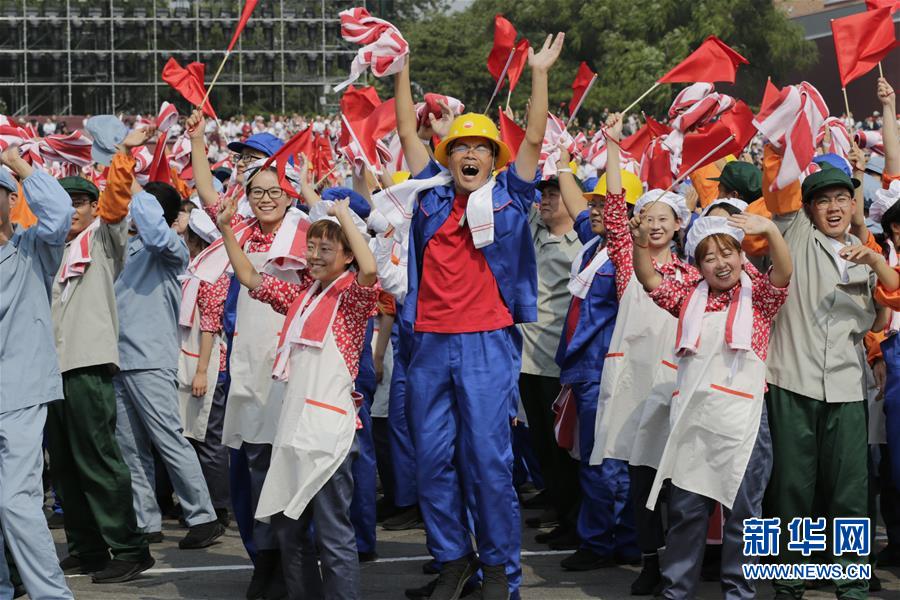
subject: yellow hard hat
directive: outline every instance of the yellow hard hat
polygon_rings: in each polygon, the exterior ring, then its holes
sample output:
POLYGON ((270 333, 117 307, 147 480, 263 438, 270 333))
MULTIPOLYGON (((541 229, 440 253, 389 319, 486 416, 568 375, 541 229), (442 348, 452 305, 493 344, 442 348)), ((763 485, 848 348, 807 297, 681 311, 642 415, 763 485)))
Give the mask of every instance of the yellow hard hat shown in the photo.
MULTIPOLYGON (((622 182, 622 186, 625 192, 625 198, 627 203, 633 205, 643 193, 643 186, 641 181, 637 175, 625 170, 621 170, 620 173, 622 182)), ((599 180, 593 191, 583 194, 587 200, 591 200, 593 196, 597 195, 606 196, 607 192, 607 175, 605 172, 599 180)))
POLYGON ((394 185, 407 181, 410 177, 410 172, 406 171, 397 171, 392 174, 392 181, 394 185))
POLYGON ((468 137, 479 137, 487 139, 494 143, 498 148, 494 169, 502 169, 510 160, 510 151, 507 145, 500 139, 499 130, 493 121, 486 115, 475 113, 466 113, 455 118, 451 125, 449 134, 437 146, 434 151, 435 160, 444 166, 448 166, 448 146, 457 139, 468 137))

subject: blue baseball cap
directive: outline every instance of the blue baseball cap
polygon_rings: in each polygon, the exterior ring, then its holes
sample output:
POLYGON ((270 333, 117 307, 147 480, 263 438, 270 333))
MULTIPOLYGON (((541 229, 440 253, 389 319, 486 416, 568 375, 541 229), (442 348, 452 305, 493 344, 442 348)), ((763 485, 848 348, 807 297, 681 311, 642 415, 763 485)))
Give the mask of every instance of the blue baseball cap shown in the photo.
POLYGON ((261 152, 267 156, 271 156, 277 152, 284 144, 282 140, 275 136, 266 132, 251 135, 244 141, 235 141, 228 144, 228 149, 236 153, 241 153, 244 149, 249 148, 261 152))
POLYGON ((367 219, 371 212, 371 208, 369 204, 362 195, 349 188, 343 187, 334 187, 323 190, 321 199, 331 201, 342 200, 346 198, 350 198, 350 208, 363 220, 367 219))
POLYGON ((6 189, 10 192, 15 193, 18 191, 18 184, 12 174, 7 168, 0 166, 0 188, 6 189))
POLYGON ((111 164, 112 158, 116 152, 116 146, 124 140, 129 131, 128 127, 113 115, 100 115, 89 118, 85 123, 85 128, 92 138, 91 156, 94 162, 107 166, 111 164))
POLYGON ((859 187, 861 182, 857 179, 852 177, 852 172, 850 164, 848 160, 837 154, 833 153, 825 153, 827 154, 818 155, 813 158, 813 162, 823 168, 827 165, 840 170, 849 178, 855 187, 859 187))

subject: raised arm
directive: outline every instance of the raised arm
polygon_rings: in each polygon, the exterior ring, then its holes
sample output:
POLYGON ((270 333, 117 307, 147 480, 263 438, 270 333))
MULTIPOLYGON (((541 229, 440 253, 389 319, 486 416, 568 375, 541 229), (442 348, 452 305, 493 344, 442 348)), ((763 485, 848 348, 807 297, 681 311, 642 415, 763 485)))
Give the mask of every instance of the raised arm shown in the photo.
POLYGON ((530 47, 528 61, 532 74, 532 82, 531 97, 525 136, 519 148, 515 164, 517 173, 520 178, 526 181, 532 180, 536 172, 546 128, 549 105, 548 94, 548 72, 559 57, 565 37, 565 33, 558 33, 554 40, 551 34, 546 39, 540 52, 536 53, 530 47))
POLYGON ((377 281, 377 269, 375 259, 366 241, 356 227, 350 213, 349 198, 335 202, 328 212, 337 218, 348 240, 358 267, 357 281, 361 287, 370 287, 377 281))
POLYGON ((741 213, 728 218, 729 224, 742 230, 748 235, 760 235, 765 237, 768 244, 769 254, 772 264, 772 269, 769 275, 769 280, 774 287, 782 288, 787 287, 791 279, 793 267, 789 248, 774 222, 760 215, 741 213))
MULTIPOLYGON (((869 231, 865 223, 864 201, 863 186, 861 185, 854 191, 854 196, 856 207, 851 217, 851 223, 850 232, 865 243, 868 239, 869 235, 869 231)), ((865 155, 855 142, 851 141, 852 147, 849 153, 848 158, 853 172, 853 176, 860 181, 864 180, 866 161, 865 155)))
POLYGON ((631 220, 629 224, 631 232, 634 237, 632 257, 635 276, 647 292, 651 292, 663 283, 663 276, 654 268, 649 248, 649 224, 643 221, 640 214, 636 214, 631 220))
POLYGON ((201 110, 197 109, 191 115, 185 124, 191 143, 191 161, 194 177, 195 187, 203 206, 215 206, 218 202, 218 194, 213 185, 213 177, 209 164, 205 142, 205 119, 201 110))
POLYGON ((189 260, 189 253, 183 241, 166 222, 162 206, 155 196, 144 191, 135 179, 132 185, 131 215, 137 227, 139 236, 147 250, 174 265, 183 264, 182 268, 186 268, 189 260))
POLYGON ((587 209, 587 202, 584 197, 581 189, 576 180, 574 175, 569 168, 570 156, 567 150, 561 146, 560 149, 560 157, 557 164, 558 170, 558 176, 560 191, 564 204, 571 218, 575 220, 581 213, 587 209))
POLYGON ((619 143, 622 137, 622 129, 623 125, 622 120, 623 115, 620 113, 613 113, 607 118, 605 135, 607 142, 607 166, 606 170, 607 182, 607 192, 613 194, 622 194, 621 164, 621 159, 619 143))
POLYGON ((401 71, 395 75, 394 83, 395 91, 395 108, 397 120, 397 128, 405 158, 413 176, 417 175, 423 171, 431 160, 427 150, 418 136, 416 114, 411 91, 409 64, 407 59, 407 63, 401 71))
POLYGON ((30 208, 36 217, 35 234, 40 241, 51 246, 62 246, 70 228, 73 210, 69 196, 54 178, 45 172, 33 169, 21 156, 17 146, 10 146, 0 156, 0 161, 14 172, 22 184, 22 188, 30 208))
POLYGON ((781 190, 771 190, 772 185, 776 178, 783 160, 783 155, 772 146, 767 143, 764 149, 763 168, 763 194, 768 210, 776 216, 791 214, 800 211, 802 206, 801 186, 799 180, 791 183, 781 190))
POLYGON ((900 177, 900 134, 896 120, 896 95, 892 87, 885 78, 878 78, 878 96, 883 108, 883 124, 882 133, 885 155, 884 174, 900 177))
POLYGON ((301 186, 301 193, 305 205, 310 208, 322 200, 309 181, 309 161, 305 154, 301 154, 302 165, 299 169, 300 182, 301 186))
POLYGON ((224 245, 235 275, 239 282, 250 290, 256 289, 262 283, 262 277, 247 257, 236 238, 232 226, 232 218, 236 211, 236 201, 232 198, 227 198, 223 202, 216 219, 217 225, 221 233, 224 245))
POLYGON ((155 128, 142 128, 131 131, 117 147, 117 151, 112 160, 107 177, 107 185, 99 196, 98 207, 98 215, 105 223, 112 224, 120 223, 127 216, 132 196, 132 186, 135 179, 134 167, 136 162, 132 154, 133 149, 144 145, 155 133, 155 128))

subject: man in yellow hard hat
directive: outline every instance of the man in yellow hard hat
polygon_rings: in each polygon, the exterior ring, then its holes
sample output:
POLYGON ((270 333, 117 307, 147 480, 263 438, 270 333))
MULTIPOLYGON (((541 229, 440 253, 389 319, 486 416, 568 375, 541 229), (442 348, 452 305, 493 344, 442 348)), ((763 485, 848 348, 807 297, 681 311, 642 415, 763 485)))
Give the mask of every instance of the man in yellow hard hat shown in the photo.
POLYGON ((535 199, 540 150, 546 128, 548 105, 548 73, 560 54, 564 35, 549 36, 539 51, 530 50, 528 60, 532 73, 531 104, 525 136, 514 163, 504 172, 493 174, 509 163, 510 151, 487 116, 469 112, 452 120, 448 110, 442 119, 431 117, 435 131, 445 136, 435 148, 433 159, 418 137, 408 66, 394 77, 398 132, 413 179, 403 186, 418 185, 407 215, 411 213, 408 290, 399 321, 412 332, 407 384, 408 415, 417 457, 417 477, 420 505, 426 529, 428 549, 443 566, 430 597, 434 600, 456 600, 463 586, 480 567, 483 573, 482 598, 504 600, 517 589, 521 576, 518 502, 512 480, 511 423, 515 413, 522 342, 514 324, 536 320, 536 263, 527 217, 535 199), (473 512, 478 556, 475 560, 466 511, 473 512))

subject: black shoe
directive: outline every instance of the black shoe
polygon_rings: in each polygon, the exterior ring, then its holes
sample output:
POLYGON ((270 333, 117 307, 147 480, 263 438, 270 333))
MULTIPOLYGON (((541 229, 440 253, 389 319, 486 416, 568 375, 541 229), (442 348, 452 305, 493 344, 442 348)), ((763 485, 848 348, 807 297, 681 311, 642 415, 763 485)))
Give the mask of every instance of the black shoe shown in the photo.
POLYGON ((900 546, 893 544, 889 544, 877 555, 877 567, 900 567, 900 546))
POLYGON ((642 564, 642 559, 640 554, 634 555, 626 555, 614 554, 614 560, 617 565, 634 566, 642 564))
POLYGON ((107 568, 99 572, 93 574, 92 581, 97 584, 110 583, 119 583, 129 581, 136 578, 139 574, 149 569, 155 564, 155 560, 149 554, 146 558, 140 561, 126 561, 115 559, 111 560, 107 568))
POLYGON ((164 535, 160 530, 155 532, 150 532, 145 534, 146 539, 149 544, 156 544, 164 542, 164 535))
POLYGON ((443 564, 441 572, 437 579, 435 587, 430 597, 433 600, 457 600, 460 598, 466 583, 477 571, 478 567, 477 563, 469 555, 443 564))
POLYGON ((393 503, 383 497, 376 500, 376 523, 381 523, 386 520, 401 512, 406 509, 395 506, 393 503))
POLYGON ((53 512, 47 520, 49 530, 53 530, 64 529, 64 517, 63 513, 53 512))
POLYGON ((538 516, 526 518, 525 521, 526 526, 530 528, 551 528, 559 525, 559 520, 557 513, 554 509, 549 508, 542 511, 538 516))
POLYGON ((378 558, 378 554, 373 551, 371 552, 358 552, 358 563, 375 562, 378 558))
POLYGON ((570 534, 571 532, 571 528, 565 525, 559 525, 550 531, 536 534, 534 538, 535 542, 542 544, 547 544, 570 534))
POLYGON ((227 508, 220 508, 215 510, 218 522, 225 528, 229 527, 231 520, 229 512, 227 508))
POLYGON ((638 577, 632 582, 630 590, 631 595, 640 596, 652 595, 657 586, 661 583, 661 576, 659 564, 659 556, 655 554, 654 555, 644 556, 642 569, 638 577))
POLYGON ((422 525, 422 520, 418 506, 412 506, 386 519, 382 525, 385 530, 392 531, 397 531, 413 529, 422 525))
POLYGON ((505 564, 493 566, 482 565, 481 569, 483 574, 481 596, 482 600, 509 600, 508 580, 505 571, 505 564))
POLYGON ((428 562, 423 564, 422 569, 423 574, 428 575, 436 575, 440 573, 440 565, 436 559, 433 559, 428 562))
POLYGON ((869 591, 874 592, 881 591, 883 588, 881 581, 874 571, 872 571, 871 576, 869 580, 869 591))
POLYGON ((74 574, 78 573, 85 574, 91 574, 106 569, 110 562, 108 558, 104 559, 102 558, 91 561, 83 561, 78 557, 69 555, 59 563, 62 571, 66 574, 74 574))
POLYGON ((430 598, 439 579, 435 578, 423 586, 416 588, 409 588, 404 591, 405 597, 411 600, 418 600, 430 598))
POLYGON ((25 596, 27 593, 27 591, 23 584, 19 584, 14 586, 13 593, 13 599, 18 598, 25 596))
POLYGON ((599 555, 590 550, 581 548, 577 550, 574 554, 562 560, 560 564, 565 570, 572 571, 586 571, 615 566, 615 560, 610 556, 599 555))
POLYGON ((554 539, 547 544, 551 550, 563 551, 568 550, 578 550, 581 544, 581 542, 577 534, 574 530, 569 530, 568 532, 554 539))
POLYGON ((281 559, 281 555, 279 550, 261 550, 257 554, 250 583, 246 591, 245 596, 247 600, 258 600, 267 597, 267 589, 270 583, 273 579, 280 565, 281 559))
POLYGON ((217 539, 225 533, 225 528, 216 520, 207 523, 190 527, 188 533, 179 543, 179 549, 198 549, 208 547, 217 539))
POLYGON ((545 509, 549 507, 549 495, 546 491, 542 491, 528 499, 521 502, 522 508, 529 509, 545 509))

